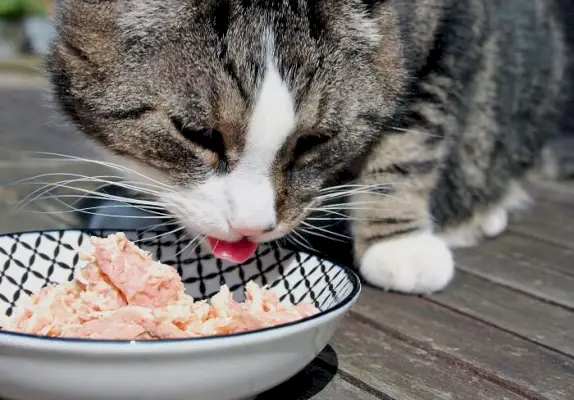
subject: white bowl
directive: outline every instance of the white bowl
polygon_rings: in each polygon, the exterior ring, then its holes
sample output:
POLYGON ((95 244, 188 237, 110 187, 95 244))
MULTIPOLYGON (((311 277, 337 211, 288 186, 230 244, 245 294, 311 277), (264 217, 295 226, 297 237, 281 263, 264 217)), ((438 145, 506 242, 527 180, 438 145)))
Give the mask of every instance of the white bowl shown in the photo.
MULTIPOLYGON (((177 267, 185 282, 187 293, 195 298, 206 298, 216 293, 222 283, 228 284, 238 300, 242 300, 243 285, 252 279, 260 285, 268 284, 281 298, 296 303, 302 300, 312 300, 321 312, 314 316, 297 322, 263 330, 225 336, 186 339, 133 342, 51 338, 0 331, 0 397, 17 400, 94 400, 98 399, 171 400, 236 400, 257 395, 289 379, 313 360, 328 343, 344 313, 355 303, 360 291, 359 278, 350 270, 308 254, 297 253, 262 244, 254 258, 239 266, 214 259, 207 248, 185 249, 185 241, 176 235, 156 237, 158 233, 126 232, 126 236, 162 262, 177 267)), ((77 251, 88 240, 88 233, 76 230, 20 233, 0 236, 0 313, 10 313, 23 292, 35 292, 47 284, 70 280, 76 267, 80 265, 77 251)), ((98 231, 89 234, 106 235, 113 232, 98 231)))

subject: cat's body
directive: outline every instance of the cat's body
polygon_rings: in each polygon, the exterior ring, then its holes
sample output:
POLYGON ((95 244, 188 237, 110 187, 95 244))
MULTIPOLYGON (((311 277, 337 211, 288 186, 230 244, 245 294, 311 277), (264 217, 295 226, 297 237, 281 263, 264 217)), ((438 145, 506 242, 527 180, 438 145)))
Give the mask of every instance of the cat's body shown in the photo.
POLYGON ((525 203, 519 184, 526 173, 538 164, 544 144, 563 130, 567 106, 572 100, 572 72, 563 11, 550 0, 391 0, 387 1, 329 0, 313 2, 309 0, 163 0, 69 0, 60 13, 60 35, 50 61, 50 71, 61 105, 82 130, 132 166, 170 186, 161 197, 192 231, 234 243, 244 237, 256 242, 272 240, 288 233, 323 200, 341 201, 343 193, 352 199, 344 206, 354 218, 351 224, 357 264, 365 279, 379 287, 407 292, 430 292, 442 289, 452 278, 454 267, 449 247, 474 244, 485 236, 495 236, 505 230, 509 211, 525 203), (328 188, 341 183, 340 193, 328 188))

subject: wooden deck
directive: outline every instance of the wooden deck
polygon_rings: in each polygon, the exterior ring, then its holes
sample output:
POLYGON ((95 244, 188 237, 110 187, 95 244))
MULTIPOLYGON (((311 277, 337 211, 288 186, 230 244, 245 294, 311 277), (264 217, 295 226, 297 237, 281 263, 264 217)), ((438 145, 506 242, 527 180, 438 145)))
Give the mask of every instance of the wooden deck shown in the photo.
POLYGON ((477 248, 456 252, 458 270, 455 282, 442 293, 426 298, 385 293, 365 286, 359 301, 346 318, 326 351, 302 374, 276 391, 259 398, 268 400, 280 393, 290 392, 292 399, 337 400, 370 399, 467 399, 471 400, 520 399, 574 400, 574 184, 536 183, 528 188, 538 201, 534 207, 514 220, 506 234, 477 248))
MULTIPOLYGON (((401 296, 364 287, 361 298, 340 327, 330 345, 306 370, 278 388, 258 397, 259 400, 269 400, 279 396, 291 400, 452 399, 474 400, 523 399, 574 400, 574 184, 536 183, 529 188, 538 204, 512 223, 508 233, 475 249, 457 252, 458 273, 454 283, 443 293, 428 297, 401 296)), ((58 123, 48 122, 52 113, 39 107, 43 100, 39 92, 32 90, 4 91, 0 88, 0 149, 19 148, 82 154, 84 142, 58 123)), ((20 198, 24 193, 14 193, 11 188, 2 188, 2 183, 47 171, 47 165, 20 165, 18 160, 1 159, 0 165, 0 232, 65 227, 66 221, 55 224, 30 215, 8 215, 1 201, 20 198)))

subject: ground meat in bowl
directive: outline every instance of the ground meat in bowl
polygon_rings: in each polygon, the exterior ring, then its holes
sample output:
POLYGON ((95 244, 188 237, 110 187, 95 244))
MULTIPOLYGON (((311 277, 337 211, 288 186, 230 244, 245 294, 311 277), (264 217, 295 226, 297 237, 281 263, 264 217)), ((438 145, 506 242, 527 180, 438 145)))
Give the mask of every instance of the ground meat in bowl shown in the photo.
POLYGON ((244 332, 289 323, 315 314, 319 311, 309 302, 293 305, 281 303, 274 293, 251 282, 245 286, 245 302, 235 302, 228 287, 224 285, 209 301, 195 301, 186 294, 180 277, 174 268, 156 261, 147 253, 128 240, 123 233, 117 233, 104 238, 91 237, 93 251, 81 255, 87 265, 79 271, 73 281, 43 288, 15 311, 10 318, 4 318, 0 323, 3 330, 47 336, 118 340, 142 340, 199 337, 244 332))

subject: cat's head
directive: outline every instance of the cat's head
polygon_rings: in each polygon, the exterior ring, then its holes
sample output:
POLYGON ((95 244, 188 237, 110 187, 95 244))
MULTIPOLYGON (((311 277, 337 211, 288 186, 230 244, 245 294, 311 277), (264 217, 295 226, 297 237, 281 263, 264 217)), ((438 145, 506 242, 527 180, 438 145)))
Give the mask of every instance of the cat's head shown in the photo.
POLYGON ((59 32, 48 66, 57 98, 66 114, 88 135, 131 167, 167 185, 159 199, 172 205, 171 209, 190 230, 232 242, 246 236, 255 243, 283 236, 296 226, 322 188, 371 146, 395 111, 406 78, 396 18, 388 1, 342 0, 67 0, 59 11, 59 32))

